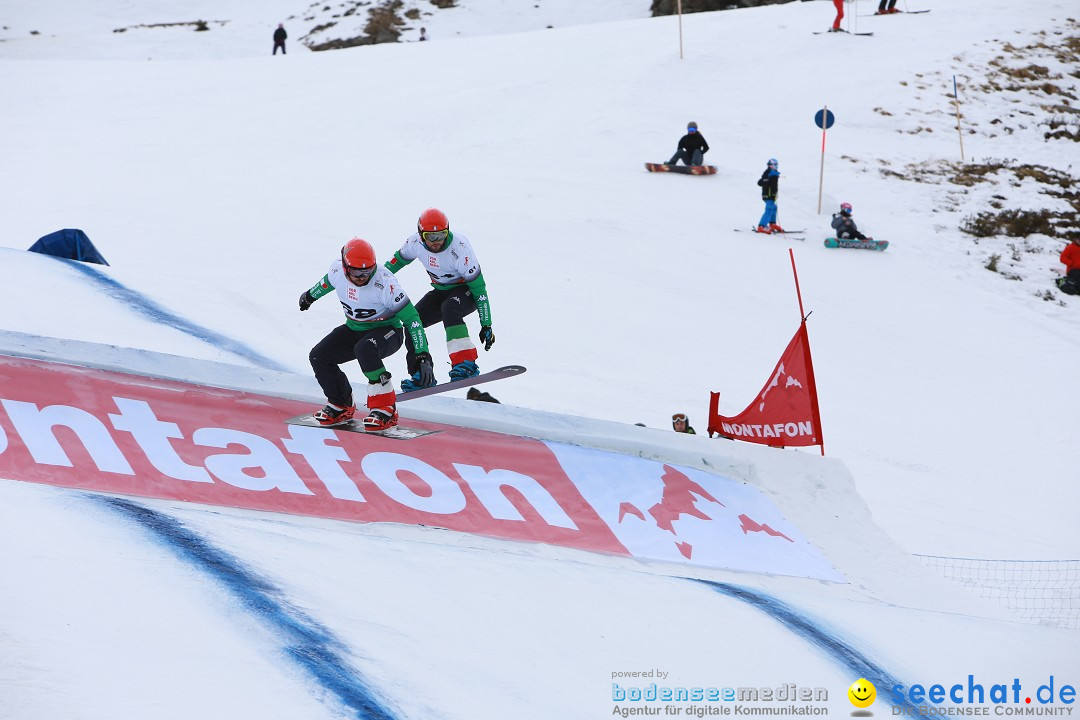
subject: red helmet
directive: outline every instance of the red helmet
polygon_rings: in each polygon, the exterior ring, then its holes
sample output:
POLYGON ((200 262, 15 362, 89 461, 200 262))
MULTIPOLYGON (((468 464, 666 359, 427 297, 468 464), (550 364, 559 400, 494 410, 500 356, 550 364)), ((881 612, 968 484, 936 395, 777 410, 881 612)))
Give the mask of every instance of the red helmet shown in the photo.
POLYGON ((434 251, 441 250, 449 235, 449 223, 447 217, 442 211, 435 208, 429 208, 421 213, 417 223, 417 230, 425 246, 434 251))
POLYGON ((343 269, 349 281, 358 286, 363 286, 367 284, 375 272, 377 266, 375 252, 370 243, 360 238, 353 238, 344 245, 341 252, 341 256, 343 269))

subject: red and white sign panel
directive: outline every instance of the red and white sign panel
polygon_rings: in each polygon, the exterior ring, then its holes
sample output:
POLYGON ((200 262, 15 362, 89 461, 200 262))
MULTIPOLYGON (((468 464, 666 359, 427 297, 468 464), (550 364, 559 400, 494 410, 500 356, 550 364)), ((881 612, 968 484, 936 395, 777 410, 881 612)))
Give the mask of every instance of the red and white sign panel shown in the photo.
POLYGON ((0 477, 104 492, 357 521, 419 524, 494 537, 533 541, 600 552, 843 581, 841 577, 756 490, 724 478, 642 459, 482 431, 408 420, 409 425, 442 432, 407 441, 287 424, 283 420, 312 410, 308 404, 273 397, 25 359, 0 357, 0 477), (628 508, 619 518, 618 504, 628 508))
POLYGON ((714 433, 731 438, 779 447, 821 445, 822 440, 816 388, 806 326, 804 321, 785 350, 757 399, 739 415, 732 417, 721 416, 717 412, 719 395, 713 392, 708 429, 710 434, 714 433))

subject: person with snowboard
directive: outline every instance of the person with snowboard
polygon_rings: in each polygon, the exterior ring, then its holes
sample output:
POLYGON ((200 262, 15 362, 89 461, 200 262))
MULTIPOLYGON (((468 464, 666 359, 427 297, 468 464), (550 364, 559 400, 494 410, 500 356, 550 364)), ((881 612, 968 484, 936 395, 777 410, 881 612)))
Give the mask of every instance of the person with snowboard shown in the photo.
POLYGON ((1060 261, 1065 265, 1066 271, 1065 277, 1059 279, 1057 283, 1059 288, 1068 294, 1080 294, 1080 236, 1077 236, 1064 248, 1060 256, 1060 261))
POLYGON ((300 311, 305 311, 320 297, 335 291, 346 315, 345 323, 334 329, 310 350, 309 360, 317 380, 327 398, 327 406, 312 415, 323 426, 341 425, 351 420, 356 412, 351 384, 339 365, 356 359, 368 381, 367 405, 368 415, 362 420, 366 431, 379 431, 397 425, 396 395, 382 360, 401 349, 405 327, 417 366, 417 377, 428 384, 434 385, 433 367, 426 335, 416 309, 394 275, 383 266, 377 265, 375 251, 367 241, 355 237, 342 246, 340 259, 335 259, 321 281, 303 293, 299 300, 300 311))
POLYGON ((273 41, 274 43, 272 55, 275 55, 280 47, 283 54, 286 54, 285 41, 287 38, 287 33, 280 22, 273 34, 273 41))
POLYGON ((756 232, 767 234, 784 232, 783 228, 777 224, 777 209, 776 200, 778 193, 778 181, 780 174, 778 170, 778 160, 774 158, 768 160, 767 167, 757 183, 762 189, 762 198, 765 203, 765 210, 756 228, 756 232))
POLYGON ((684 413, 677 413, 672 416, 672 422, 673 428, 676 432, 696 435, 696 431, 689 425, 688 416, 684 413))
POLYGON ((896 0, 880 0, 878 9, 875 15, 893 14, 901 12, 901 11, 895 8, 896 0))
MULTIPOLYGON (((464 318, 475 311, 478 315, 481 327, 478 337, 485 350, 490 350, 495 341, 492 325, 492 315, 485 279, 475 252, 465 234, 451 232, 446 215, 440 209, 428 208, 419 216, 416 233, 409 237, 385 266, 394 274, 418 258, 428 274, 432 288, 415 306, 424 328, 443 322, 451 368, 449 375, 452 382, 479 375, 477 348, 472 343, 464 318)), ((437 380, 419 365, 418 349, 407 336, 407 366, 411 376, 400 383, 402 390, 406 392, 435 385, 437 380)))
POLYGON ((854 239, 862 241, 866 241, 873 240, 873 238, 865 235, 859 231, 852 217, 852 207, 850 203, 845 202, 840 205, 840 212, 832 215, 831 225, 836 231, 836 235, 837 239, 854 239))
POLYGON ((704 154, 709 151, 709 146, 705 139, 698 130, 697 122, 691 121, 687 127, 687 133, 679 140, 676 152, 666 164, 674 166, 681 160, 688 166, 701 166, 704 162, 704 154))

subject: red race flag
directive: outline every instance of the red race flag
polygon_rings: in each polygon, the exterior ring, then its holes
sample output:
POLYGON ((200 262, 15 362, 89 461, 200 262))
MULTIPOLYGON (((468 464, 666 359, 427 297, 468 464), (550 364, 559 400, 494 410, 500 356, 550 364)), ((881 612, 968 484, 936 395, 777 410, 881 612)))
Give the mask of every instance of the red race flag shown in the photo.
POLYGON ((732 417, 718 415, 719 393, 711 392, 710 413, 708 428, 710 436, 715 433, 724 437, 778 447, 823 445, 817 395, 806 325, 804 320, 787 347, 757 399, 739 415, 732 417))

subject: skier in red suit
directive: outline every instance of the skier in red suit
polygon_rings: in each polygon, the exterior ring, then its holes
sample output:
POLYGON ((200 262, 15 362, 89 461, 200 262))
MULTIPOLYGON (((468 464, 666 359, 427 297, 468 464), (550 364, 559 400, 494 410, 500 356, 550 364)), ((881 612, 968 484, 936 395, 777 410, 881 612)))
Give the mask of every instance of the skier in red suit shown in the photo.
POLYGON ((837 11, 837 14, 832 27, 832 31, 841 31, 840 23, 844 16, 844 11, 843 6, 844 0, 833 0, 835 6, 837 11))

